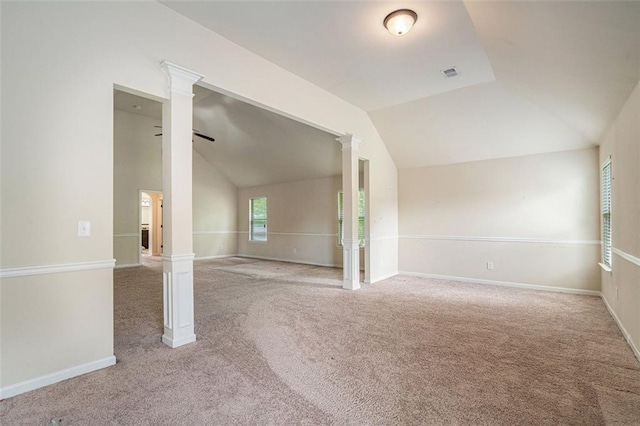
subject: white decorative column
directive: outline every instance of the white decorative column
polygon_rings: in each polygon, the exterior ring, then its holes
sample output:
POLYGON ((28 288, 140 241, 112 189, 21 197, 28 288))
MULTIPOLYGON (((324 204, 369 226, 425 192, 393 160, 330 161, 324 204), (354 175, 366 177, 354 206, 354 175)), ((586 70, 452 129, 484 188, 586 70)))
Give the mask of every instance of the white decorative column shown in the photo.
POLYGON ((358 233, 358 193, 359 167, 358 149, 361 139, 353 135, 348 134, 337 139, 342 145, 342 174, 343 198, 343 289, 356 290, 360 288, 359 248, 358 233))
POLYGON ((192 210, 192 157, 193 85, 204 76, 179 66, 165 61, 161 65, 169 78, 170 101, 163 103, 162 142, 163 180, 163 294, 164 326, 163 343, 173 348, 187 344, 195 341, 194 324, 193 269, 192 210))

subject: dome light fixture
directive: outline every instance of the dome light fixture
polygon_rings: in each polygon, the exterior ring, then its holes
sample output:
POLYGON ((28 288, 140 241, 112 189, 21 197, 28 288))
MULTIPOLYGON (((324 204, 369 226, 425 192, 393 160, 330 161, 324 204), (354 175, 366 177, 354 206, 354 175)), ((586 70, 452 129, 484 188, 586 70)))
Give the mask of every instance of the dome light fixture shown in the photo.
POLYGON ((395 36, 400 36, 409 32, 417 20, 417 14, 413 10, 405 9, 401 9, 393 12, 386 16, 383 22, 388 31, 395 36))

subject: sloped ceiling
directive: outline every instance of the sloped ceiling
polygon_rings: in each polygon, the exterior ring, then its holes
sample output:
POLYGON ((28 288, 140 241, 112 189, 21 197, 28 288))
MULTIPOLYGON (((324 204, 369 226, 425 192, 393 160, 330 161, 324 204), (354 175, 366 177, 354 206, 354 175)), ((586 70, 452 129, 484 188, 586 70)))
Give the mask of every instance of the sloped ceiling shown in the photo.
POLYGON ((594 146, 618 112, 640 78, 640 2, 609 1, 605 2, 586 1, 404 2, 370 1, 339 2, 327 1, 215 1, 168 1, 163 4, 254 52, 367 111, 399 168, 416 167, 566 150, 594 146), (391 36, 381 25, 388 12, 404 7, 415 10, 420 15, 414 29, 403 37, 391 36), (461 75, 446 80, 440 70, 456 65, 461 75))
POLYGON ((194 91, 199 100, 194 103, 194 128, 205 134, 216 138, 214 143, 198 138, 194 138, 194 150, 204 158, 237 187, 249 187, 341 175, 341 145, 335 140, 335 136, 285 117, 201 87, 195 86, 194 91))
POLYGON ((471 20, 462 2, 416 2, 412 3, 381 1, 214 1, 163 2, 180 13, 267 59, 285 68, 367 111, 401 103, 494 79, 490 64, 477 37, 471 20), (399 38, 387 33, 382 24, 383 17, 400 6, 408 6, 420 14, 416 25, 406 37, 399 38), (460 79, 446 80, 440 71, 455 65, 464 70, 460 79))
POLYGON ((588 2, 505 2, 481 4, 468 3, 467 7, 499 80, 504 82, 509 88, 536 103, 572 126, 592 142, 598 141, 607 125, 617 114, 640 78, 640 2, 588 2))
MULTIPOLYGON (((193 147, 195 154, 200 155, 219 172, 237 187, 251 187, 341 175, 341 146, 332 135, 293 120, 199 86, 194 86, 193 126, 200 132, 214 138, 214 143, 198 137, 193 137, 193 147)), ((114 91, 114 109, 152 118, 162 121, 162 103, 121 91, 114 91)), ((162 133, 160 129, 149 126, 149 134, 162 133)))
POLYGON ((591 145, 580 133, 553 114, 510 89, 503 82, 494 81, 415 101, 394 107, 370 113, 380 134, 387 143, 395 161, 404 168, 527 155, 581 148, 591 145))

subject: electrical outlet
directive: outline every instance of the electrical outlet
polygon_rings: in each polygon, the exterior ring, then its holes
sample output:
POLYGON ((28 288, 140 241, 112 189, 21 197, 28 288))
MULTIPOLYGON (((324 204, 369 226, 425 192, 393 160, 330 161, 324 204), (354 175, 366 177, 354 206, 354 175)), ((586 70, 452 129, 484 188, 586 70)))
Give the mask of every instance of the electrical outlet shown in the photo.
POLYGON ((297 253, 297 248, 293 248, 292 251, 294 254, 297 253))
POLYGON ((488 270, 493 270, 494 268, 494 263, 490 261, 489 260, 486 264, 487 271, 488 270))

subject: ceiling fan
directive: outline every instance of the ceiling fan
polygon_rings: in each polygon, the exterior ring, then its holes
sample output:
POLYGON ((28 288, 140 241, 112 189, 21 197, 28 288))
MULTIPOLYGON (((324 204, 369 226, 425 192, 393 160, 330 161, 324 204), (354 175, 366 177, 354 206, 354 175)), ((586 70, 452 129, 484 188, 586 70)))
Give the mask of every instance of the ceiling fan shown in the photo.
MULTIPOLYGON (((201 133, 197 130, 196 129, 192 129, 193 133, 193 135, 207 140, 211 142, 214 142, 215 140, 214 138, 201 133)), ((162 126, 156 126, 158 125, 154 126, 156 128, 162 129, 162 126)), ((162 136, 162 133, 157 133, 159 134, 155 134, 155 136, 162 136)), ((192 142, 194 141, 192 138, 192 142)))

